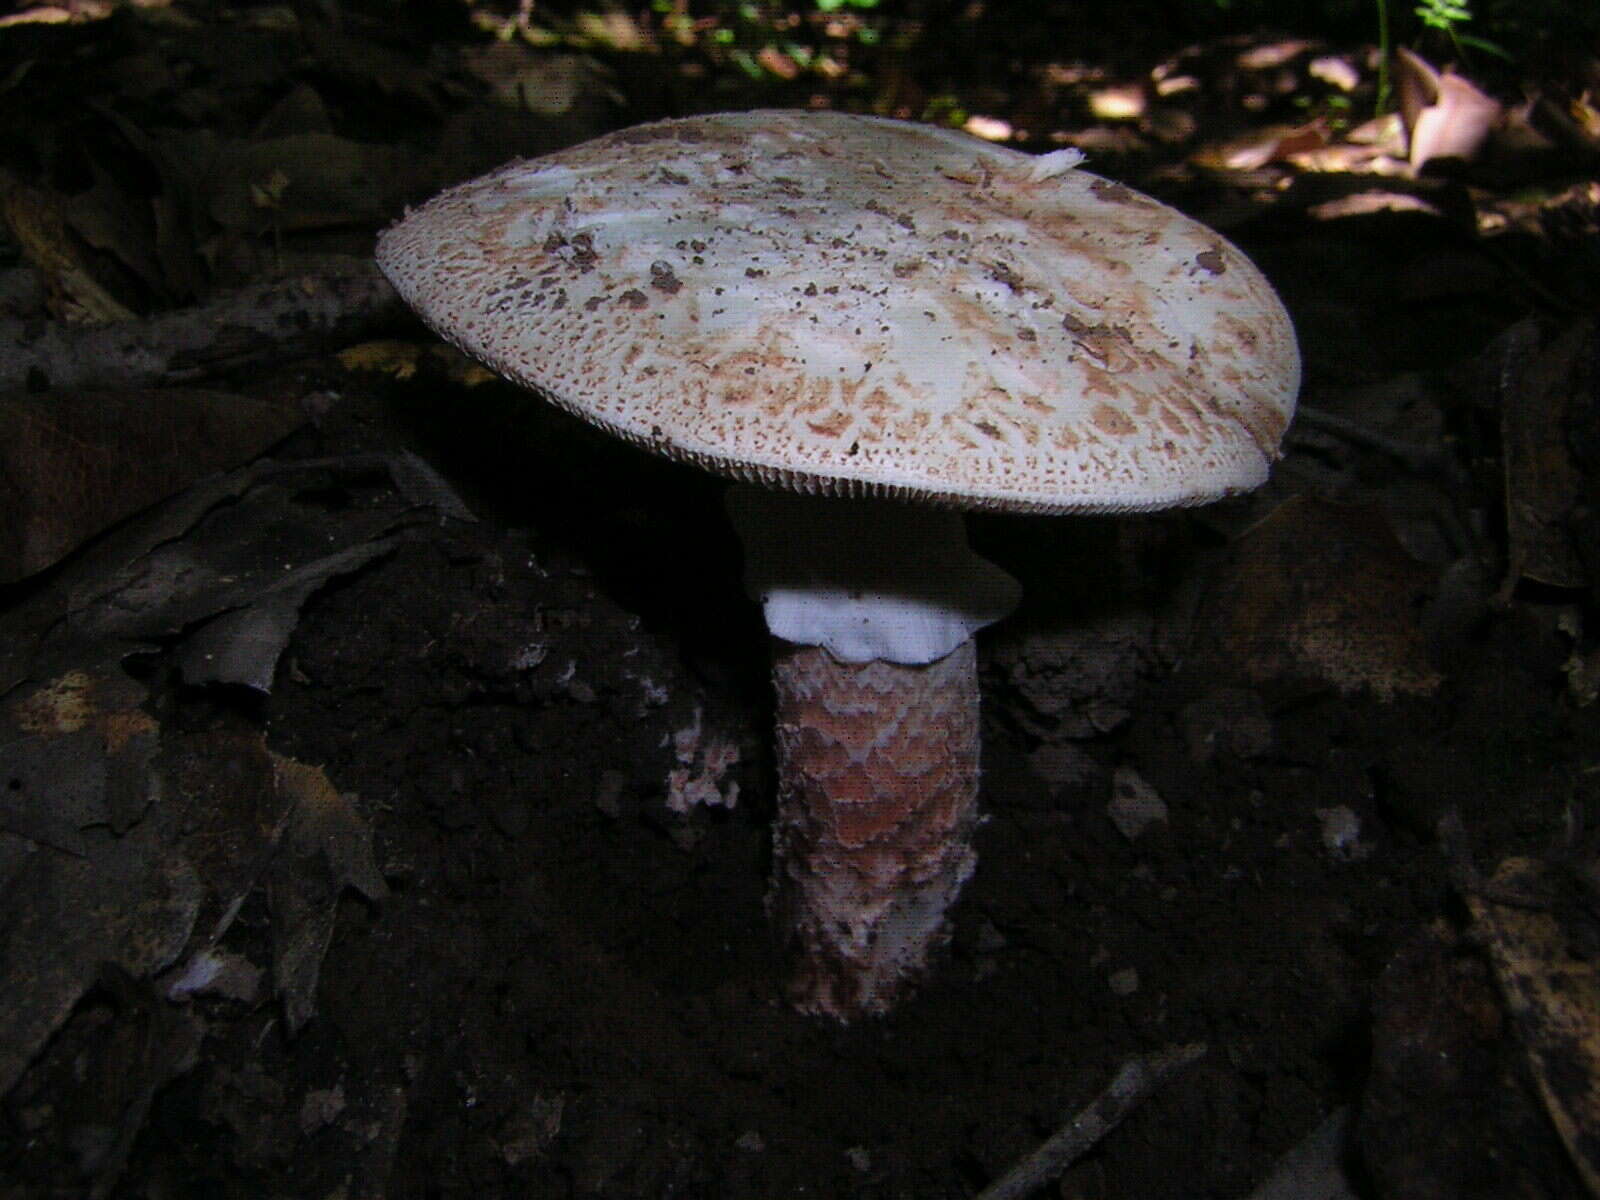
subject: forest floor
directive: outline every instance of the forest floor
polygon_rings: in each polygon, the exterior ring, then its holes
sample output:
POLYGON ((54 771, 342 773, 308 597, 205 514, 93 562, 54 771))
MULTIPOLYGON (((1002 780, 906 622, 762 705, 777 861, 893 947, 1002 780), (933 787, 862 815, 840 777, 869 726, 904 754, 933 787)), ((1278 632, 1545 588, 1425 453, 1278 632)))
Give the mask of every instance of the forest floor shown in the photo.
MULTIPOLYGON (((1294 316, 1307 369, 1301 412, 1267 488, 1212 509, 1121 518, 973 517, 973 543, 1025 584, 1022 611, 981 638, 984 823, 948 951, 913 997, 891 1014, 844 1027, 791 1012, 765 910, 774 792, 767 640, 714 479, 619 445, 430 349, 421 326, 389 311, 375 336, 200 378, 298 413, 270 461, 208 479, 9 590, 0 613, 0 732, 10 789, 0 853, 7 1015, 0 1023, 0 1198, 350 1197, 970 1198, 1057 1129, 1133 1057, 1192 1042, 1207 1048, 1041 1195, 1242 1198, 1331 1116, 1346 1114, 1340 1162, 1357 1197, 1580 1196, 1592 1103, 1595 1020, 1564 1007, 1555 976, 1592 989, 1600 790, 1600 333, 1600 158, 1577 142, 1487 145, 1454 171, 1412 173, 1397 119, 1355 138, 1375 88, 1370 49, 1267 34, 1173 45, 1155 25, 1097 31, 1064 57, 1027 24, 965 17, 884 50, 853 93, 791 48, 750 44, 754 75, 711 53, 628 51, 629 20, 555 46, 473 38, 443 20, 430 49, 416 30, 263 8, 219 31, 122 13, 100 26, 31 30, 33 85, 47 95, 93 64, 103 92, 26 138, 8 89, 7 171, 55 194, 107 293, 140 316, 314 257, 360 254, 381 222, 454 177, 639 121, 713 108, 824 102, 950 119, 1032 150, 1081 145, 1093 170, 1135 185, 1219 228, 1261 266, 1294 316), (536 90, 545 104, 495 107, 495 89, 536 90)), ((61 295, 7 298, 23 320, 58 316, 61 295)))

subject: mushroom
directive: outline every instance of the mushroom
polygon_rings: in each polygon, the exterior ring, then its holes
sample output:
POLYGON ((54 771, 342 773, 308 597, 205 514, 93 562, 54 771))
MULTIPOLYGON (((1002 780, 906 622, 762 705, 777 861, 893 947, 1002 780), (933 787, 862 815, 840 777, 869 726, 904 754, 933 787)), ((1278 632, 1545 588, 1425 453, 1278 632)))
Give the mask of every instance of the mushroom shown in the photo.
POLYGON ((400 293, 439 334, 506 377, 627 442, 735 479, 728 508, 746 551, 746 580, 773 633, 779 785, 771 907, 798 962, 790 994, 799 1009, 844 1020, 891 1009, 948 935, 948 911, 975 866, 980 716, 973 634, 1015 607, 1019 586, 967 547, 960 510, 1110 514, 1206 503, 1262 484, 1293 409, 1300 369, 1292 327, 1271 286, 1239 251, 1210 229, 1127 187, 1079 170, 1076 150, 1031 156, 950 130, 835 112, 754 111, 659 121, 506 167, 440 194, 381 235, 377 261, 400 293))

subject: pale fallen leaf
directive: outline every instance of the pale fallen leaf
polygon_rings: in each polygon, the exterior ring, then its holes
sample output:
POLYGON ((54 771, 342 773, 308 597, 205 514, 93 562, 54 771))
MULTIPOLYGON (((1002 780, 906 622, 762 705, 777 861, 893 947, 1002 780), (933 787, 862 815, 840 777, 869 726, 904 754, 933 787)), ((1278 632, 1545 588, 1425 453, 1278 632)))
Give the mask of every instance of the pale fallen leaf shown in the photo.
POLYGON ((1391 112, 1361 123, 1346 132, 1345 140, 1353 144, 1375 147, 1384 153, 1403 159, 1407 153, 1406 131, 1399 114, 1391 112))
POLYGON ((1325 123, 1319 118, 1298 126, 1268 126, 1219 144, 1211 144, 1196 152, 1193 159, 1201 165, 1233 171, 1249 171, 1327 146, 1329 138, 1325 123))
POLYGON ((1308 73, 1313 77, 1344 92, 1352 92, 1360 84, 1360 72, 1347 58, 1337 55, 1325 55, 1314 59, 1308 66, 1308 73))
POLYGON ((1391 178, 1409 177, 1411 173, 1409 165, 1403 158, 1396 158, 1374 147, 1351 143, 1342 143, 1288 155, 1286 160, 1298 168, 1309 173, 1365 174, 1391 178))
POLYGON ((1169 75, 1156 80, 1156 93, 1163 98, 1168 98, 1172 96, 1200 90, 1202 86, 1200 80, 1191 75, 1169 75))
POLYGON ((181 1002, 199 995, 218 996, 248 1004, 254 1003, 258 997, 264 972, 243 956, 207 949, 193 956, 181 971, 175 971, 163 981, 163 992, 168 999, 181 1002))
POLYGON ((1333 220, 1347 217, 1371 215, 1379 212, 1400 213, 1420 213, 1432 216, 1442 215, 1435 205, 1417 196, 1402 192, 1371 190, 1351 194, 1311 206, 1306 212, 1317 220, 1333 220))
POLYGON ((1246 70, 1269 70, 1286 64, 1311 48, 1312 44, 1308 40, 1291 38, 1265 43, 1240 53, 1236 60, 1238 66, 1246 70))
POLYGON ((1090 111, 1098 120, 1129 120, 1143 115, 1146 105, 1143 87, 1137 84, 1123 84, 1098 88, 1089 92, 1088 101, 1090 111))
POLYGON ((1470 161, 1477 157, 1502 119, 1503 107, 1469 81, 1447 69, 1441 72, 1403 46, 1395 52, 1395 73, 1401 114, 1408 134, 1408 159, 1415 170, 1432 160, 1450 158, 1470 161))
POLYGON ((965 132, 988 141, 1001 142, 1009 140, 1013 131, 1009 123, 1001 119, 980 115, 971 115, 962 126, 965 132))
POLYGON ((792 80, 800 74, 800 67, 791 56, 772 46, 767 46, 757 53, 756 61, 769 72, 785 80, 792 80))

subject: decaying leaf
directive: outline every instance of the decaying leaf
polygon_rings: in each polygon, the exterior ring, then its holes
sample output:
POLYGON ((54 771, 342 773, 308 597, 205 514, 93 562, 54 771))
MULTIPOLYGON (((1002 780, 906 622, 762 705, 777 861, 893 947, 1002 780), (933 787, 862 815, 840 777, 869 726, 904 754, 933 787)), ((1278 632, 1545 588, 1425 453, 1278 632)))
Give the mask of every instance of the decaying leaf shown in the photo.
POLYGON ((416 374, 422 349, 417 343, 391 339, 381 339, 356 344, 339 352, 338 357, 341 366, 350 371, 367 371, 387 375, 398 380, 408 380, 416 374))
POLYGON ((354 888, 371 900, 383 899, 389 891, 372 857, 372 829, 348 798, 340 793, 321 770, 273 754, 276 784, 293 808, 272 868, 268 889, 273 919, 274 978, 290 1030, 297 1030, 314 1014, 316 989, 322 963, 332 936, 338 901, 346 888, 354 888))
POLYGON ((1254 171, 1274 162, 1288 161, 1295 156, 1313 152, 1327 146, 1330 140, 1326 124, 1319 118, 1296 126, 1268 126, 1217 145, 1206 147, 1196 152, 1193 159, 1202 165, 1232 171, 1254 171))
POLYGON ((1573 454, 1574 444, 1600 438, 1600 321, 1584 317, 1547 336, 1535 318, 1528 318, 1499 337, 1490 349, 1493 398, 1501 409, 1507 529, 1509 541, 1507 589, 1523 578, 1558 587, 1582 587, 1590 582, 1573 519, 1596 484, 1580 471, 1573 454))
POLYGON ((259 730, 169 731, 163 746, 162 764, 163 782, 176 819, 184 828, 184 851, 204 884, 204 898, 196 921, 194 938, 179 973, 188 971, 195 957, 210 953, 229 930, 245 897, 261 883, 292 808, 291 799, 278 787, 271 756, 259 730))
POLYGON ((1349 694, 1366 688, 1382 700, 1434 691, 1442 679, 1428 658, 1417 615, 1417 601, 1431 583, 1432 573, 1405 553, 1379 511, 1367 508, 1342 507, 1301 495, 1287 501, 1238 539, 1206 602, 1200 626, 1214 631, 1222 661, 1233 663, 1254 684, 1309 676, 1349 694))
POLYGON ((1521 858, 1507 859, 1483 887, 1466 892, 1467 903, 1485 939, 1495 971, 1549 1114, 1591 1194, 1600 1198, 1600 956, 1600 918, 1595 910, 1600 897, 1595 878, 1580 878, 1569 868, 1521 858))
POLYGON ((169 988, 195 990, 210 983, 217 958, 214 948, 227 931, 245 897, 258 886, 267 886, 272 913, 273 979, 291 1030, 297 1030, 314 1012, 316 988, 343 892, 352 887, 374 901, 389 894, 372 856, 372 830, 349 796, 339 793, 321 770, 267 750, 261 734, 218 732, 177 736, 167 757, 175 803, 183 806, 186 850, 206 888, 189 957, 172 974, 169 988))
POLYGON ((146 690, 120 668, 128 652, 154 639, 191 637, 192 654, 209 644, 233 654, 245 640, 257 649, 229 659, 244 674, 235 680, 226 665, 213 675, 240 683, 267 678, 305 596, 327 579, 389 550, 403 525, 426 518, 410 509, 413 501, 471 517, 459 500, 419 459, 372 455, 289 465, 265 463, 203 481, 119 530, 55 575, 0 622, 0 738, 11 783, 0 802, 0 996, 0 1092, 8 1091, 109 962, 137 980, 179 963, 194 934, 190 968, 212 953, 248 893, 271 877, 280 994, 295 1026, 309 1017, 340 894, 348 884, 375 898, 386 891, 370 855, 370 829, 319 771, 267 753, 260 733, 175 733, 163 748, 157 721, 143 710, 146 690), (388 470, 399 493, 390 503, 329 511, 299 501, 340 481, 370 481, 388 470), (272 636, 249 624, 251 613, 263 614, 272 636))
POLYGON ((84 541, 120 519, 174 493, 206 474, 237 467, 288 434, 305 419, 297 407, 227 393, 186 389, 156 391, 51 393, 0 397, 0 583, 13 581, 47 568, 84 541))
POLYGON ((1435 920, 1402 937, 1371 989, 1371 1058, 1357 1117, 1356 1138, 1372 1195, 1417 1200, 1460 1200, 1464 1197, 1554 1197, 1574 1194, 1569 1160, 1526 1068, 1526 1057, 1509 1027, 1490 964, 1465 944, 1443 920, 1435 920))
POLYGON ((26 806, 51 834, 48 841, 33 839, 27 830, 0 833, 0 887, 7 916, 0 934, 0 1094, 6 1093, 109 962, 137 980, 176 964, 193 939, 189 960, 174 974, 191 982, 213 954, 247 894, 265 881, 269 886, 274 922, 274 976, 292 1029, 311 1016, 321 963, 332 935, 338 900, 347 886, 380 900, 388 891, 372 857, 371 829, 350 798, 340 794, 321 771, 267 751, 261 734, 195 733, 176 735, 164 753, 156 754, 157 727, 141 709, 145 689, 108 664, 72 672, 14 694, 0 711, 0 740, 6 747, 13 807, 26 806), (113 786, 121 775, 146 801, 122 832, 115 828, 113 786))
POLYGON ((59 1036, 70 1044, 45 1056, 46 1071, 55 1077, 47 1093, 57 1098, 57 1122, 67 1127, 66 1141, 76 1151, 74 1165, 83 1182, 85 1200, 103 1200, 114 1191, 157 1091, 195 1066, 205 1028, 196 1016, 164 1002, 146 980, 137 979, 109 964, 95 979, 96 1004, 78 1010, 59 1036))
POLYGON ((139 820, 153 798, 148 772, 159 741, 156 721, 141 709, 145 690, 112 665, 73 669, 39 686, 14 693, 0 709, 0 745, 6 764, 6 791, 0 799, 0 829, 78 856, 88 853, 80 828, 105 824, 118 835, 139 820))
POLYGON ((79 641, 121 643, 130 651, 154 640, 188 635, 179 651, 199 682, 238 682, 264 691, 299 606, 316 587, 391 550, 397 515, 393 510, 343 515, 336 521, 294 503, 299 484, 313 486, 327 474, 311 470, 264 466, 259 470, 200 489, 193 499, 213 504, 179 503, 169 512, 152 516, 170 535, 155 539, 149 549, 109 568, 76 588, 66 620, 56 632, 79 641), (226 496, 235 503, 214 504, 226 496))
POLYGON ((452 346, 434 341, 423 347, 411 342, 384 339, 351 345, 338 355, 340 364, 348 370, 379 373, 403 380, 413 377, 424 362, 454 387, 470 388, 500 381, 498 376, 452 346))
POLYGON ((315 462, 259 463, 226 475, 208 477, 130 522, 65 567, 0 619, 0 694, 24 679, 85 660, 130 654, 163 641, 176 642, 181 661, 196 681, 235 683, 266 691, 299 606, 320 585, 391 551, 406 528, 437 513, 469 521, 472 515, 439 476, 414 456, 371 454, 315 462), (398 495, 389 503, 327 511, 298 498, 349 481, 371 481, 387 473, 398 495))
POLYGON ((277 664, 298 622, 301 608, 312 593, 338 575, 350 573, 392 549, 393 539, 384 538, 368 541, 285 570, 275 578, 258 580, 258 587, 241 607, 228 608, 199 627, 186 638, 178 660, 186 681, 193 683, 233 683, 264 694, 271 691, 277 664))
MULTIPOLYGON (((0 898, 6 913, 0 937, 0 1096, 12 1092, 37 1057, 32 1086, 74 1098, 70 1112, 53 1114, 74 1150, 87 1197, 104 1197, 115 1184, 157 1089, 193 1067, 203 1031, 198 1019, 165 1003, 204 992, 250 1002, 261 972, 248 959, 215 948, 249 893, 267 883, 273 908, 274 976, 292 1030, 309 1018, 341 895, 348 885, 377 900, 388 892, 371 855, 371 830, 348 797, 339 795, 321 771, 267 751, 261 733, 177 733, 164 754, 139 759, 151 805, 125 834, 113 833, 91 794, 64 794, 62 819, 79 837, 79 852, 68 853, 0 832, 0 898), (91 1022, 85 1051, 72 1057, 69 1080, 56 1085, 47 1078, 61 1069, 43 1049, 93 988, 115 1001, 112 1020, 91 1022), (157 992, 147 980, 173 966, 157 992)), ((109 667, 75 672, 14 696, 0 714, 12 751, 20 744, 65 747, 67 793, 86 776, 91 784, 113 776, 121 717, 137 714, 144 690, 109 667), (99 755, 100 771, 76 768, 99 755)), ((45 777, 24 781, 51 791, 45 777)))
POLYGON ((414 156, 398 148, 370 145, 326 133, 310 132, 252 141, 225 140, 218 145, 212 173, 200 186, 210 217, 225 230, 259 232, 271 224, 284 232, 377 223, 399 209, 416 164, 414 156))
POLYGON ((349 796, 339 793, 322 770, 269 751, 261 734, 216 732, 176 736, 166 758, 175 802, 183 808, 184 848, 206 888, 189 957, 171 974, 169 988, 192 991, 210 985, 217 969, 216 945, 227 932, 244 898, 258 886, 267 886, 272 911, 273 978, 292 1031, 312 1015, 320 969, 331 938, 339 899, 348 886, 377 901, 389 893, 372 856, 372 829, 349 796))
POLYGON ((96 276, 87 255, 62 218, 63 198, 27 184, 0 170, 0 212, 28 262, 41 279, 54 314, 61 320, 92 323, 126 320, 134 314, 110 293, 96 276))
POLYGON ((37 1052, 95 980, 104 963, 113 963, 136 978, 158 971, 176 958, 187 941, 201 898, 198 878, 179 850, 164 843, 153 827, 142 825, 121 838, 102 830, 86 831, 86 853, 82 858, 44 849, 18 855, 20 861, 4 881, 7 915, 0 956, 0 992, 7 1000, 0 1008, 0 1095, 8 1091, 37 1052))
POLYGON ((0 1051, 0 1093, 4 1093, 94 980, 103 963, 114 963, 136 977, 162 968, 180 953, 200 907, 200 881, 182 851, 146 813, 161 795, 152 772, 158 734, 154 720, 141 710, 145 690, 110 663, 78 669, 8 697, 0 709, 0 746, 4 747, 8 784, 0 843, 0 884, 6 918, 0 929, 0 1051))
POLYGON ((94 182, 90 188, 75 193, 65 200, 63 214, 72 231, 93 249, 109 255, 155 295, 164 293, 168 281, 155 251, 153 222, 146 206, 128 191, 113 173, 91 159, 87 164, 94 182))

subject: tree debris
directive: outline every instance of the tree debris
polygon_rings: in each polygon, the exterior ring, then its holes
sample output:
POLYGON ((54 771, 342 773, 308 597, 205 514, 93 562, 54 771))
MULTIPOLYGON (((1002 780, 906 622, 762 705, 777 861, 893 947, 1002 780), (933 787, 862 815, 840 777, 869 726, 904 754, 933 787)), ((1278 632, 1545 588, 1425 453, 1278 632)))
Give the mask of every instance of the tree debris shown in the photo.
POLYGON ((986 1188, 975 1200, 1019 1200, 1057 1178, 1069 1165, 1093 1147, 1169 1077, 1200 1059, 1207 1051, 1204 1043, 1190 1043, 1132 1059, 1123 1065, 1105 1090, 1035 1151, 986 1188))
POLYGON ((0 392, 28 389, 129 389, 194 382, 225 372, 336 348, 363 336, 399 314, 398 300, 374 267, 358 259, 339 269, 252 284, 198 306, 107 324, 76 326, 53 323, 43 326, 14 319, 0 319, 0 392))

